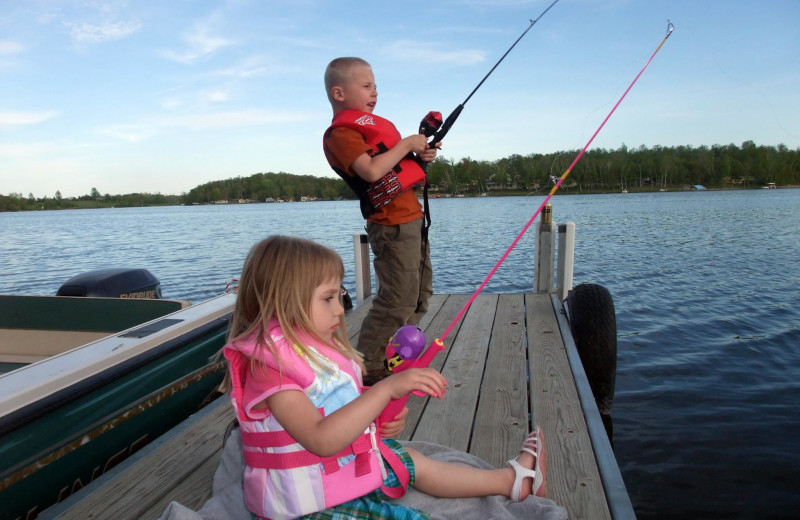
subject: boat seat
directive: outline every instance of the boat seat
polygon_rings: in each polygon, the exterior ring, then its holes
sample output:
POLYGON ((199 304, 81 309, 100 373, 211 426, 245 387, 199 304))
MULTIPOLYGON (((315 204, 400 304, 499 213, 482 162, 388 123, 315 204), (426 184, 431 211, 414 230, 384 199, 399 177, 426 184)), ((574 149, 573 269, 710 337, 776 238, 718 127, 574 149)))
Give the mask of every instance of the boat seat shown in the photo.
POLYGON ((64 352, 188 307, 191 303, 181 300, 140 300, 132 299, 5 295, 0 295, 0 363, 32 363, 64 352))
POLYGON ((62 331, 58 330, 40 330, 0 328, 0 362, 11 363, 32 363, 73 349, 77 347, 105 337, 115 332, 62 331))

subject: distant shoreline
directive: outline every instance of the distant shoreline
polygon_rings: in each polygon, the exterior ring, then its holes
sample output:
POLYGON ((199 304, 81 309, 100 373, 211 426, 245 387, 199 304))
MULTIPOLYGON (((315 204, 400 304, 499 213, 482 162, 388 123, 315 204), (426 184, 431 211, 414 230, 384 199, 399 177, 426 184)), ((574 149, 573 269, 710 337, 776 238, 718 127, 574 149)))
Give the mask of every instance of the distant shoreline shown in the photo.
MULTIPOLYGON (((204 205, 272 204, 346 200, 356 201, 355 197, 351 199, 310 198, 306 197, 301 200, 275 200, 265 201, 249 199, 221 200, 200 203, 186 204, 180 201, 181 196, 159 196, 166 199, 162 202, 120 203, 116 200, 105 200, 49 199, 32 203, 24 198, 25 206, 9 209, 3 200, 11 197, 0 196, 0 213, 7 212, 62 210, 91 209, 137 207, 158 207, 204 205)), ((682 185, 667 188, 655 189, 651 187, 643 188, 629 188, 625 191, 611 190, 577 190, 573 187, 561 188, 554 194, 563 195, 626 194, 661 193, 699 191, 746 191, 767 189, 767 186, 740 187, 726 188, 713 187, 697 189, 691 186, 682 185)), ((548 187, 536 191, 508 190, 495 189, 482 193, 473 192, 454 194, 429 193, 429 199, 448 198, 505 197, 516 196, 546 196, 552 188, 548 187)), ((800 185, 788 185, 786 186, 775 186, 774 189, 800 189, 800 185)))

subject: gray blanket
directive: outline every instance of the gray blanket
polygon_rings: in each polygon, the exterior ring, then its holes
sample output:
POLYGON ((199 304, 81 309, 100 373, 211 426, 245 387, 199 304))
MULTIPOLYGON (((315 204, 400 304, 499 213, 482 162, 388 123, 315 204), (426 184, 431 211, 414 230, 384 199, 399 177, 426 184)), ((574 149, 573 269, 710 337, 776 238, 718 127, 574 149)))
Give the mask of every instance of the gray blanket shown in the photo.
MULTIPOLYGON (((446 520, 456 518, 460 520, 517 519, 554 520, 567 520, 566 511, 550 500, 531 496, 521 502, 514 502, 504 497, 464 498, 456 499, 436 498, 412 488, 398 502, 430 514, 431 520, 446 520)), ((223 451, 220 464, 214 476, 213 495, 200 510, 194 511, 175 502, 170 503, 160 518, 160 520, 250 520, 251 516, 244 506, 242 491, 243 460, 240 435, 237 428, 230 436, 223 451)), ((490 469, 488 463, 472 455, 435 444, 423 442, 402 442, 407 445, 434 459, 490 469)))

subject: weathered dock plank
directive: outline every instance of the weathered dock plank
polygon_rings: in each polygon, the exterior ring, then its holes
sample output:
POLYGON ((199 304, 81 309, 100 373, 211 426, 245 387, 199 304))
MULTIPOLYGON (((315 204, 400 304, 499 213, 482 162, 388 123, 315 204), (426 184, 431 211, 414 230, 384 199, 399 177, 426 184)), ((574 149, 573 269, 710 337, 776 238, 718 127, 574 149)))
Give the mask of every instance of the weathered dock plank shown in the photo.
MULTIPOLYGON (((548 294, 481 294, 445 340, 445 351, 436 356, 431 366, 442 371, 450 384, 444 399, 409 397, 409 414, 401 438, 434 442, 470 452, 497 467, 515 456, 526 433, 536 424, 542 426, 548 446, 548 496, 566 508, 571 519, 611 519, 600 475, 554 307, 548 294)), ((218 463, 224 432, 234 415, 224 396, 125 463, 122 469, 104 477, 69 499, 69 504, 56 505, 41 518, 78 519, 156 519, 172 499, 196 510, 211 496, 212 479, 218 463)), ((467 302, 469 295, 434 295, 428 312, 420 325, 429 341, 440 336, 467 302)), ((356 343, 369 302, 348 314, 348 335, 356 343)))
POLYGON ((527 348, 525 329, 524 299, 522 294, 510 295, 500 295, 494 320, 486 365, 475 420, 473 439, 469 452, 497 467, 510 458, 521 445, 529 430, 530 424, 530 415, 528 395, 527 348))
POLYGON ((567 509, 571 519, 586 519, 597 520, 611 518, 609 512, 588 432, 552 304, 548 295, 544 294, 526 295, 527 336, 529 344, 530 396, 534 423, 542 427, 548 451, 548 470, 547 477, 549 497, 567 509))
POLYGON ((359 305, 353 309, 347 314, 346 329, 348 336, 352 343, 354 338, 357 338, 360 331, 363 321, 366 316, 371 304, 372 298, 370 297, 367 301, 359 305))
MULTIPOLYGON (((424 331, 429 342, 434 338, 440 337, 451 322, 469 299, 469 295, 448 295, 436 309, 431 305, 428 312, 419 325, 424 331)), ((429 399, 428 397, 420 397, 412 394, 407 403, 409 410, 406 420, 406 425, 400 435, 400 439, 408 440, 412 438, 429 399)), ((441 370, 449 351, 448 341, 445 345, 445 350, 437 355, 431 364, 432 367, 441 370)), ((460 324, 453 328, 452 335, 457 335, 460 324)))
POLYGON ((63 503, 46 510, 40 518, 76 519, 113 520, 158 518, 171 499, 185 504, 202 505, 211 495, 211 484, 216 465, 211 460, 218 460, 223 444, 224 433, 234 416, 228 398, 224 396, 219 398, 166 435, 152 443, 120 466, 120 471, 113 471, 88 486, 63 503), (197 482, 199 486, 193 487, 187 480, 197 482))
MULTIPOLYGON (((212 495, 211 484, 214 475, 219 465, 222 449, 214 453, 183 480, 176 485, 170 493, 166 494, 141 514, 141 520, 158 520, 172 500, 176 500, 181 504, 193 510, 199 510, 212 495)), ((224 406, 229 406, 226 402, 224 406)))
MULTIPOLYGON (((490 338, 492 324, 497 302, 497 295, 479 295, 468 310, 447 354, 442 373, 448 382, 448 387, 444 399, 433 398, 429 399, 412 439, 446 445, 462 451, 467 451, 472 434, 472 424, 490 338)), ((428 334, 429 343, 435 337, 428 334)))

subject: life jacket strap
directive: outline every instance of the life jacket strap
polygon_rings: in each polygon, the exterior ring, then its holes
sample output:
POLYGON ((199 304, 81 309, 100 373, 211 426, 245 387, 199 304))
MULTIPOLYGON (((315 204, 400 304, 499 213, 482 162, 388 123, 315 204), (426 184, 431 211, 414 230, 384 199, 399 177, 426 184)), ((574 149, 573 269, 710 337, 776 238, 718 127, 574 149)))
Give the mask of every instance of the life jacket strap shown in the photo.
MULTIPOLYGON (((368 473, 370 468, 369 461, 363 462, 364 458, 368 455, 372 447, 369 434, 362 434, 352 444, 333 456, 322 457, 307 450, 302 450, 283 453, 267 453, 244 450, 245 465, 255 468, 276 469, 289 469, 317 464, 322 464, 326 473, 331 473, 339 470, 338 459, 344 457, 352 455, 356 456, 356 465, 357 474, 363 474, 368 473)), ((251 432, 247 435, 242 431, 242 442, 245 447, 255 447, 244 439, 253 435, 263 435, 267 433, 282 433, 280 432, 267 432, 257 433, 251 432)), ((263 440, 257 444, 267 443, 263 440)), ((276 440, 281 436, 275 435, 276 440)))
POLYGON ((410 474, 407 468, 394 451, 389 448, 385 443, 379 442, 379 449, 382 456, 392 469, 400 483, 399 487, 391 487, 384 485, 381 486, 381 491, 391 498, 400 498, 405 494, 410 482, 410 474))
MULTIPOLYGON (((277 469, 289 469, 317 464, 322 464, 325 473, 329 474, 340 470, 338 459, 351 455, 355 455, 355 473, 356 477, 368 474, 372 469, 369 453, 373 448, 370 435, 365 433, 357 438, 353 443, 335 455, 327 457, 322 457, 305 450, 283 453, 267 453, 244 450, 244 458, 246 465, 254 468, 277 469)), ((410 482, 410 474, 407 468, 394 451, 385 444, 379 441, 377 445, 381 456, 391 467, 400 483, 398 487, 381 486, 382 492, 391 498, 400 498, 405 494, 410 482)), ((270 432, 249 432, 241 431, 242 442, 245 447, 279 447, 296 443, 286 431, 270 432)))

